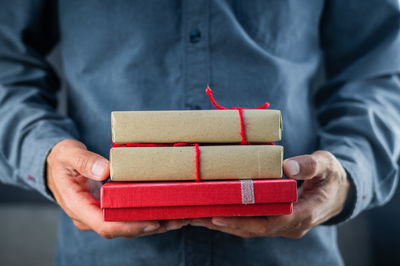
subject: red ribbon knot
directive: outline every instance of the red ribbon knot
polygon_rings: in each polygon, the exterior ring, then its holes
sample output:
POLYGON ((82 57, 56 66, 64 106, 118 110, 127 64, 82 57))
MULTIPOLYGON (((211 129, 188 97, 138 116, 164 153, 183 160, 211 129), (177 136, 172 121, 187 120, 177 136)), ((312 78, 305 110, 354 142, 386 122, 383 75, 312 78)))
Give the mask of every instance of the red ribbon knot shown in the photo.
MULTIPOLYGON (((200 181, 200 152, 198 143, 191 143, 181 142, 170 144, 140 143, 133 143, 117 144, 113 142, 112 147, 165 147, 187 146, 194 145, 195 154, 196 176, 196 181, 200 181)), ((249 144, 246 138, 245 129, 245 125, 243 115, 243 110, 248 109, 267 109, 271 105, 267 102, 260 106, 255 108, 246 108, 236 107, 230 108, 224 107, 218 104, 212 95, 212 91, 208 85, 206 91, 207 95, 208 95, 211 102, 217 109, 224 110, 237 110, 239 115, 240 123, 240 127, 241 143, 239 144, 244 145, 249 144)))

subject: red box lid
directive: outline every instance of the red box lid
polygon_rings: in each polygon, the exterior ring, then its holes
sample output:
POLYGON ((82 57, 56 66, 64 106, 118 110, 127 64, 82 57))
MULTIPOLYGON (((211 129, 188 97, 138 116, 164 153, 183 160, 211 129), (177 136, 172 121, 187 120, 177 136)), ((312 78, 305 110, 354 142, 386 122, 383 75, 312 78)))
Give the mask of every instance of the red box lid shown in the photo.
MULTIPOLYGON (((241 180, 235 180, 233 181, 211 181, 189 182, 109 182, 102 186, 100 203, 102 208, 119 208, 142 207, 171 206, 217 205, 238 204, 244 204, 242 197, 245 197, 243 190, 248 190, 248 181, 244 181, 247 187, 243 189, 243 184, 241 180)), ((293 202, 297 200, 297 186, 295 180, 287 179, 270 179, 266 180, 253 180, 251 195, 255 204, 263 203, 293 202)))

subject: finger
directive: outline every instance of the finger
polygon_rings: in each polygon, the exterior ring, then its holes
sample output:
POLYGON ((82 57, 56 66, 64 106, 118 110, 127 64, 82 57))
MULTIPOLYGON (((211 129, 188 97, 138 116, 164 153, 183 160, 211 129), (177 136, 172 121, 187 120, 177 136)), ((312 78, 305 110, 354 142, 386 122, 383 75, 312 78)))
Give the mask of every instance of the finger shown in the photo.
POLYGON ((246 232, 251 235, 258 236, 264 236, 268 233, 267 221, 268 217, 212 217, 211 222, 215 225, 221 227, 227 227, 234 230, 238 230, 246 232))
MULTIPOLYGON (((139 233, 134 232, 130 233, 125 233, 121 235, 114 235, 114 237, 108 237, 106 238, 110 238, 121 237, 127 239, 131 239, 141 237, 150 235, 159 234, 167 232, 167 230, 165 226, 164 226, 160 223, 160 228, 159 226, 157 230, 139 233)), ((133 223, 137 221, 131 221, 133 223)), ((145 220, 144 222, 146 222, 145 220)), ((157 221, 159 222, 161 221, 157 221)), ((109 223, 111 223, 110 221, 109 223)))
POLYGON ((302 237, 310 230, 317 225, 325 221, 327 216, 326 212, 330 209, 327 204, 326 200, 325 200, 318 194, 310 193, 312 194, 307 193, 300 196, 297 202, 294 203, 293 207, 293 211, 291 215, 273 216, 269 217, 267 226, 270 230, 269 235, 272 236, 278 236, 292 238, 297 239, 302 237))
POLYGON ((134 232, 135 233, 129 234, 124 234, 119 237, 123 237, 129 239, 141 237, 157 234, 159 234, 167 232, 166 228, 164 226, 160 226, 159 228, 153 231, 151 231, 140 233, 139 234, 134 232))
MULTIPOLYGON (((78 178, 68 178, 70 171, 61 170, 66 167, 61 165, 58 167, 52 167, 50 177, 55 173, 64 177, 55 179, 58 182, 54 182, 53 178, 50 178, 51 185, 53 181, 53 190, 58 203, 74 221, 77 221, 76 226, 85 229, 89 228, 106 238, 112 238, 122 236, 133 237, 160 232, 165 232, 166 228, 161 228, 159 221, 146 221, 114 222, 104 222, 103 215, 98 203, 93 196, 84 182, 78 178)), ((63 149, 63 155, 60 161, 64 164, 68 161, 72 168, 75 163, 77 169, 79 169, 83 172, 88 167, 78 167, 80 164, 73 160, 73 156, 78 156, 99 158, 103 158, 79 147, 71 149, 63 149)), ((80 165, 90 165, 90 159, 84 157, 89 163, 83 163, 80 165)))
POLYGON ((211 220, 213 218, 197 218, 199 219, 194 219, 189 223, 193 226, 205 227, 211 230, 217 230, 222 232, 240 237, 246 238, 250 237, 254 237, 255 235, 249 233, 249 232, 238 229, 234 229, 230 227, 226 226, 220 226, 213 224, 211 220))
POLYGON ((211 220, 214 225, 225 226, 229 227, 232 229, 239 230, 246 233, 248 236, 257 237, 271 237, 279 235, 283 231, 288 228, 290 228, 290 225, 295 216, 292 215, 281 215, 277 216, 257 217, 215 217, 211 220))
POLYGON ((69 188, 64 190, 63 209, 68 212, 66 213, 75 220, 77 220, 102 236, 106 238, 113 238, 121 236, 126 236, 135 237, 149 233, 156 233, 160 227, 160 223, 157 221, 137 221, 115 222, 107 222, 103 220, 103 214, 98 204, 98 203, 90 192, 86 190, 81 190, 81 186, 77 183, 71 181, 67 183, 69 188))
POLYGON ((183 219, 179 220, 167 220, 162 222, 162 226, 164 226, 165 227, 167 231, 177 230, 182 228, 182 227, 187 225, 189 224, 189 220, 183 219))
POLYGON ((326 170, 331 166, 331 161, 332 157, 329 152, 317 151, 310 155, 303 155, 290 158, 285 160, 283 168, 284 174, 288 177, 300 180, 305 180, 310 179, 316 176, 323 175, 326 170))
POLYGON ((108 160, 101 156, 97 154, 84 149, 79 148, 75 148, 69 150, 65 157, 66 162, 75 170, 85 177, 93 179, 97 181, 101 181, 105 179, 109 176, 109 164, 108 160))
POLYGON ((311 227, 319 221, 314 219, 316 216, 312 214, 312 206, 319 207, 315 204, 313 204, 304 199, 301 199, 294 209, 293 213, 289 215, 272 216, 264 217, 214 217, 210 219, 193 219, 190 224, 196 226, 202 226, 214 230, 218 230, 227 233, 242 237, 270 237, 281 236, 293 238, 297 238, 301 237, 312 228, 311 227))
MULTIPOLYGON (((106 238, 113 238, 121 236, 127 236, 136 237, 148 233, 155 233, 160 227, 160 223, 157 221, 134 221, 112 222, 107 222, 103 220, 103 216, 102 211, 96 204, 82 204, 79 209, 79 213, 77 215, 80 219, 83 222, 95 231, 102 236, 106 238)), ((89 193, 90 197, 93 196, 89 193)))
POLYGON ((90 230, 90 228, 84 224, 79 221, 75 220, 73 220, 73 223, 79 230, 86 231, 90 230))

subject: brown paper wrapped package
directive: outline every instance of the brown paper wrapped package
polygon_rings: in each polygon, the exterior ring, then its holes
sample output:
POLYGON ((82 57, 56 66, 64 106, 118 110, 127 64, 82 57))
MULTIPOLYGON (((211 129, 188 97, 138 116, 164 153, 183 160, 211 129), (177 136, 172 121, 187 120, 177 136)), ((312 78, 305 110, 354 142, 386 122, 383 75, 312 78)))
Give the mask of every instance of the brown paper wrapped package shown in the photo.
MULTIPOLYGON (((132 143, 174 143, 178 142, 201 143, 241 143, 240 128, 240 118, 237 110, 187 110, 185 111, 124 111, 112 112, 111 117, 113 142, 117 144, 132 143)), ((282 122, 281 121, 281 114, 279 110, 255 110, 247 109, 243 111, 243 118, 245 125, 245 132, 248 143, 260 143, 278 141, 281 139, 282 122)))
MULTIPOLYGON (((184 180, 196 180, 195 150, 193 146, 179 146, 177 147, 119 147, 111 149, 110 154, 111 179, 114 181, 161 181, 184 180)), ((282 167, 283 147, 276 145, 231 145, 229 146, 200 146, 200 179, 205 180, 228 179, 247 179, 278 178, 282 176, 282 167)))

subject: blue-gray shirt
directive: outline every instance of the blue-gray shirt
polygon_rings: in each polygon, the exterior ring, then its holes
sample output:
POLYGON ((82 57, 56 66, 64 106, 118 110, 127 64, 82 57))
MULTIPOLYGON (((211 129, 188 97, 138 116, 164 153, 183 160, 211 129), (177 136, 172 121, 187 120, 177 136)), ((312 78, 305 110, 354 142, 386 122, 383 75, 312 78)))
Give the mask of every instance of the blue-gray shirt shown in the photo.
MULTIPOLYGON (((353 189, 346 211, 326 223, 334 224, 355 216, 365 209, 385 203, 394 192, 399 172, 398 165, 400 150, 400 9, 398 0, 347 1, 343 0, 323 1, 319 0, 297 1, 293 0, 247 1, 222 0, 142 1, 83 1, 71 0, 47 1, 5 0, 0 2, 0 177, 2 182, 38 190, 47 197, 44 181, 45 159, 52 146, 64 138, 79 138, 91 150, 107 157, 110 146, 110 112, 114 110, 212 109, 204 90, 206 85, 210 84, 218 101, 225 106, 255 107, 269 100, 272 108, 282 110, 284 125, 282 144, 285 148, 285 157, 309 153, 317 149, 325 149, 335 154, 350 175, 353 189), (56 93, 59 87, 58 78, 44 58, 57 41, 61 43, 63 66, 68 88, 68 117, 56 113, 56 93)), ((263 238, 245 239, 202 228, 186 227, 180 230, 131 240, 122 239, 106 240, 94 233, 79 231, 64 213, 61 218, 56 265, 337 265, 342 263, 337 247, 335 226, 318 226, 300 240, 280 238, 263 238)))

